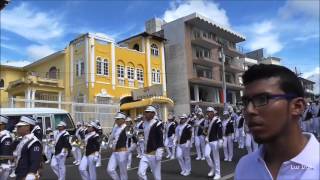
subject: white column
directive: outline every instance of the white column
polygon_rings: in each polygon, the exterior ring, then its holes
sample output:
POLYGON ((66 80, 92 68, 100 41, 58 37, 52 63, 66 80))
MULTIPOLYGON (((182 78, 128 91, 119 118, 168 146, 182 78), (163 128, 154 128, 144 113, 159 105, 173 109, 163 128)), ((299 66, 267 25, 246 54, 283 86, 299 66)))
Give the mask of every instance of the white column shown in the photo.
POLYGON ((31 92, 31 107, 34 108, 35 106, 35 101, 34 103, 35 99, 35 95, 36 91, 34 88, 31 92))
POLYGON ((95 74, 94 70, 95 66, 94 67, 95 59, 95 50, 94 39, 95 41, 94 37, 90 37, 90 49, 91 49, 90 53, 91 57, 90 60, 91 58, 90 69, 91 85, 93 89, 95 82, 95 74))
POLYGON ((84 39, 85 43, 85 57, 84 61, 85 67, 85 80, 87 88, 88 86, 89 72, 88 74, 89 70, 88 64, 89 58, 88 59, 89 55, 88 57, 89 51, 89 39, 87 37, 84 39))
POLYGON ((14 100, 12 95, 10 94, 8 94, 8 98, 9 104, 8 103, 9 107, 9 108, 13 108, 14 106, 14 100))
POLYGON ((142 41, 142 45, 141 49, 144 53, 145 51, 145 38, 143 36, 142 41))
POLYGON ((26 108, 30 108, 30 104, 31 94, 31 90, 29 87, 26 91, 25 89, 25 106, 26 108))
POLYGON ((111 44, 111 54, 112 70, 112 88, 115 89, 116 81, 116 69, 115 54, 115 45, 113 41, 111 44))
POLYGON ((167 104, 164 104, 163 107, 163 115, 162 113, 163 117, 162 115, 163 119, 162 118, 163 122, 167 122, 168 114, 168 109, 167 104))
POLYGON ((146 46, 147 62, 147 74, 148 82, 148 86, 151 86, 152 85, 151 78, 151 73, 152 75, 151 71, 151 67, 150 52, 150 45, 149 38, 147 38, 146 42, 146 46))
POLYGON ((165 56, 164 49, 164 45, 165 44, 161 43, 161 53, 162 65, 161 69, 162 68, 161 72, 162 74, 162 78, 163 92, 165 96, 167 95, 166 90, 167 90, 166 87, 166 76, 165 61, 165 56))
POLYGON ((58 108, 61 109, 62 96, 62 92, 60 91, 59 90, 58 99, 58 108))
POLYGON ((74 44, 70 44, 70 75, 69 73, 70 77, 70 90, 71 92, 70 91, 71 95, 73 91, 73 81, 74 75, 73 73, 74 65, 73 61, 74 62, 73 46, 73 45, 74 44))
POLYGON ((234 92, 232 92, 232 104, 236 104, 236 93, 234 92))
POLYGON ((194 93, 195 101, 199 101, 199 89, 198 85, 194 85, 194 93))

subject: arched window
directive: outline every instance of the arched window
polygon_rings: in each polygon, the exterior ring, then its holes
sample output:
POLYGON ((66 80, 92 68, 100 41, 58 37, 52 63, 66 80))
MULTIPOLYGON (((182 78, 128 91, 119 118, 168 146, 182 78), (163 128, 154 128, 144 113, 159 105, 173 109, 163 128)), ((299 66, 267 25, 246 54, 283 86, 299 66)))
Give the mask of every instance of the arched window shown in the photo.
POLYGON ((57 71, 58 71, 56 67, 54 67, 54 66, 50 68, 49 71, 49 79, 57 79, 57 71))
POLYGON ((156 44, 152 44, 151 47, 151 55, 156 56, 160 55, 159 54, 159 51, 157 45, 156 44))
POLYGON ((136 71, 136 75, 138 83, 138 87, 140 88, 144 87, 144 72, 143 67, 142 65, 138 65, 136 71))
POLYGON ((96 72, 98 75, 102 75, 102 62, 100 57, 98 57, 96 63, 96 72))
POLYGON ((0 81, 0 88, 3 88, 4 86, 4 80, 2 78, 0 81))
POLYGON ((126 81, 124 81, 125 75, 125 68, 124 63, 120 60, 118 61, 117 70, 118 83, 120 86, 124 86, 124 82, 126 81))
POLYGON ((134 44, 133 49, 138 50, 136 51, 141 51, 139 49, 139 45, 138 44, 134 44))

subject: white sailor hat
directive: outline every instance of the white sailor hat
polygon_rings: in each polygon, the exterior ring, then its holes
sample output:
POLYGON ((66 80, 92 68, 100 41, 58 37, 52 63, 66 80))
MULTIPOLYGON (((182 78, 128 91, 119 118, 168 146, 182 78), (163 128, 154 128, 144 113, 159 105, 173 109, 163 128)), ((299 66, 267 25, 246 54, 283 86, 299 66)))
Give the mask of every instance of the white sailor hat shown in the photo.
POLYGON ((229 115, 229 112, 227 111, 223 111, 223 115, 229 115))
POLYGON ((20 121, 15 125, 18 126, 32 125, 36 125, 36 122, 33 118, 25 116, 21 116, 20 121))
POLYGON ((156 108, 152 106, 148 106, 145 110, 145 112, 152 112, 156 113, 156 108))
POLYGON ((114 119, 126 119, 126 115, 124 113, 120 112, 119 112, 115 115, 114 119))
POLYGON ((128 116, 125 120, 127 122, 132 122, 132 118, 128 116))
POLYGON ((78 127, 78 125, 82 125, 82 124, 79 120, 76 124, 78 127))
POLYGON ((45 130, 47 131, 51 131, 53 130, 49 127, 45 130))
POLYGON ((0 115, 0 124, 7 124, 8 122, 8 117, 0 115))
POLYGON ((168 119, 171 120, 175 118, 172 114, 169 114, 168 119))
POLYGON ((93 127, 97 129, 99 129, 99 127, 96 122, 92 121, 86 126, 91 127, 93 127))
POLYGON ((64 121, 60 121, 57 126, 58 127, 62 127, 62 126, 66 127, 67 126, 65 122, 64 121))
POLYGON ((204 115, 202 111, 200 111, 195 115, 199 115, 203 116, 204 115))
POLYGON ((139 120, 143 118, 143 115, 139 114, 134 120, 139 120))
POLYGON ((189 117, 185 114, 183 114, 178 117, 181 119, 187 119, 189 117))
POLYGON ((208 112, 212 112, 217 113, 217 112, 213 107, 209 106, 210 107, 207 107, 206 111, 208 112))

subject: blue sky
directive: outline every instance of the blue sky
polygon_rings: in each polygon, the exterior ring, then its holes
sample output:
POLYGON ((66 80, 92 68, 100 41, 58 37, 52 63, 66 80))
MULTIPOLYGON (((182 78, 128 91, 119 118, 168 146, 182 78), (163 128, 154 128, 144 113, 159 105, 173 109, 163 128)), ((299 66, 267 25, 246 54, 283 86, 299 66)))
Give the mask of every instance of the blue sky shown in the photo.
POLYGON ((22 1, 10 1, 10 3, 1 13, 1 63, 8 62, 18 65, 34 61, 55 51, 63 49, 67 44, 79 34, 87 32, 98 32, 106 34, 114 38, 118 41, 143 31, 145 21, 153 17, 162 18, 168 22, 194 12, 198 12, 218 23, 237 31, 246 37, 246 42, 239 44, 249 51, 264 47, 266 54, 282 58, 282 64, 292 69, 295 67, 307 77, 317 74, 315 80, 319 81, 319 0, 289 0, 266 1, 252 0, 244 1, 238 0, 210 1, 206 0, 180 1, 100 1, 60 1, 56 0, 22 1))

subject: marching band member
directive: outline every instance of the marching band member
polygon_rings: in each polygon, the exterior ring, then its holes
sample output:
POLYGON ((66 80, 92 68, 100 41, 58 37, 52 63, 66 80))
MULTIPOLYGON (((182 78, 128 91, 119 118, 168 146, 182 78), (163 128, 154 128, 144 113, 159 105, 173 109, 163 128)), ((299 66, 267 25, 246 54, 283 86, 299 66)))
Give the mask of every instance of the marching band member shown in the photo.
MULTIPOLYGON (((9 119, 7 117, 0 115, 0 156, 8 156, 12 156, 12 144, 13 140, 10 134, 10 132, 5 129, 9 119)), ((0 157, 0 180, 7 180, 9 176, 10 172, 10 165, 11 163, 9 159, 2 158, 0 157)))
POLYGON ((236 131, 236 135, 237 133, 236 137, 238 140, 238 147, 242 149, 244 148, 245 142, 245 134, 243 128, 244 130, 244 119, 243 115, 242 115, 240 110, 236 113, 238 113, 238 116, 236 120, 236 127, 237 125, 236 131))
POLYGON ((82 179, 85 180, 96 180, 97 175, 96 174, 96 162, 98 161, 99 155, 100 145, 99 140, 99 136, 96 132, 98 129, 98 125, 93 121, 86 125, 87 126, 85 138, 85 152, 81 160, 79 167, 80 174, 82 179))
POLYGON ((174 116, 170 114, 168 117, 168 122, 166 123, 165 132, 165 138, 164 145, 167 152, 167 154, 166 158, 174 159, 175 155, 175 147, 174 143, 175 135, 175 131, 176 127, 175 118, 174 116))
POLYGON ((137 150, 137 154, 138 152, 137 158, 141 158, 144 151, 144 141, 143 126, 144 120, 143 122, 143 117, 142 115, 138 115, 135 120, 136 120, 135 126, 135 130, 136 136, 138 137, 137 150))
POLYGON ((37 123, 34 127, 31 132, 32 133, 41 141, 42 141, 43 136, 43 132, 38 123, 40 122, 37 122, 37 123))
POLYGON ((145 111, 143 128, 145 140, 145 150, 139 164, 138 173, 139 179, 142 180, 147 180, 147 178, 146 171, 149 166, 153 174, 154 179, 157 180, 161 180, 161 161, 163 153, 163 127, 162 122, 159 121, 155 119, 156 111, 155 107, 151 106, 148 106, 145 111))
POLYGON ((205 138, 204 129, 206 124, 203 113, 202 112, 198 112, 197 114, 197 118, 196 118, 194 126, 195 128, 195 145, 197 153, 197 157, 196 160, 205 160, 205 138))
POLYGON ((81 122, 77 122, 77 128, 74 136, 73 136, 71 141, 72 149, 71 151, 73 156, 75 160, 72 164, 79 165, 82 157, 81 152, 81 148, 80 148, 83 136, 85 135, 84 133, 84 129, 82 128, 82 124, 81 122))
MULTIPOLYGON (((22 137, 17 134, 17 128, 16 125, 12 131, 11 136, 13 140, 12 145, 12 150, 15 150, 20 142, 21 142, 22 138, 22 137)), ((11 161, 12 166, 11 167, 11 172, 9 176, 12 178, 15 178, 16 177, 15 170, 16 166, 14 166, 14 161, 11 161)))
POLYGON ((113 180, 128 180, 127 171, 128 150, 127 147, 127 136, 125 118, 126 120, 126 116, 123 112, 118 112, 114 118, 115 118, 115 125, 110 136, 108 145, 113 151, 108 163, 107 167, 107 171, 113 180), (120 178, 116 170, 118 166, 119 167, 120 173, 120 178))
POLYGON ((48 160, 44 163, 48 164, 50 162, 54 152, 54 137, 52 129, 49 127, 48 129, 47 127, 45 139, 43 140, 44 148, 44 153, 47 159, 48 160))
POLYGON ((254 140, 252 134, 250 132, 248 127, 246 123, 244 123, 244 127, 245 139, 246 143, 245 141, 246 148, 248 152, 249 153, 250 153, 258 149, 258 145, 254 140))
POLYGON ((15 171, 16 176, 16 180, 34 180, 39 179, 38 169, 39 170, 41 165, 42 147, 40 140, 30 131, 34 128, 35 124, 36 126, 36 121, 33 119, 29 117, 23 116, 21 116, 20 121, 16 124, 17 130, 18 135, 22 137, 22 140, 21 140, 13 154, 16 158, 16 163, 17 165, 15 171))
POLYGON ((211 169, 208 175, 210 177, 214 175, 214 179, 218 179, 221 177, 220 166, 220 162, 219 149, 222 145, 222 125, 221 121, 218 116, 216 116, 217 111, 212 107, 208 107, 207 109, 208 121, 209 124, 208 129, 208 133, 205 139, 206 141, 205 157, 209 166, 211 169), (212 151, 213 155, 214 165, 211 158, 211 153, 212 151))
POLYGON ((175 142, 177 142, 176 157, 179 163, 181 170, 182 170, 180 174, 184 176, 187 176, 191 174, 191 162, 190 151, 191 145, 192 129, 191 125, 187 123, 188 116, 186 114, 182 114, 184 115, 179 116, 180 122, 176 129, 175 135, 176 133, 176 138, 175 142))
POLYGON ((69 142, 69 137, 70 137, 69 133, 65 130, 67 125, 66 124, 66 123, 62 121, 61 120, 57 126, 58 130, 57 134, 55 138, 55 152, 51 162, 51 167, 54 172, 58 177, 58 180, 64 180, 66 175, 66 172, 65 161, 68 155, 68 151, 69 153, 71 149, 71 146, 69 142))
MULTIPOLYGON (((94 123, 96 123, 98 128, 97 129, 97 133, 99 136, 99 141, 100 145, 102 142, 103 134, 103 132, 100 121, 98 119, 94 121, 96 122, 94 123)), ((96 165, 96 167, 101 167, 101 149, 102 147, 100 146, 99 155, 96 165)))
POLYGON ((224 111, 223 114, 222 126, 223 134, 223 145, 224 157, 224 161, 232 161, 233 153, 233 140, 234 126, 234 122, 228 111, 224 111))
POLYGON ((132 119, 129 117, 127 117, 125 122, 127 126, 126 127, 127 139, 127 143, 126 143, 128 151, 128 158, 127 165, 127 169, 130 169, 131 167, 132 157, 132 153, 135 148, 136 148, 137 140, 136 136, 134 136, 134 133, 132 119))

